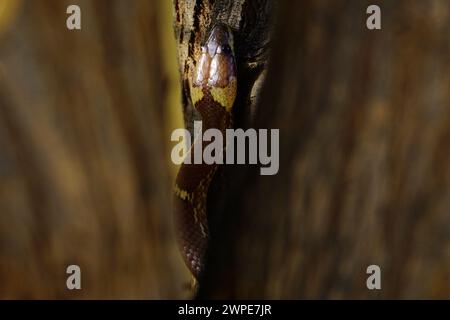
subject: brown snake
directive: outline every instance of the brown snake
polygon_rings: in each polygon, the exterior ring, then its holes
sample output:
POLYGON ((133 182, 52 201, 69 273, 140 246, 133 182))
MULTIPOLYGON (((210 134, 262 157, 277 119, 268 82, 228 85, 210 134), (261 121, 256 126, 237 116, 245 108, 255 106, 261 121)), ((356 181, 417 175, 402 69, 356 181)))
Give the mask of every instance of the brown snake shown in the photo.
MULTIPOLYGON (((225 130, 232 127, 232 110, 237 90, 237 78, 236 63, 233 48, 233 37, 230 29, 226 25, 219 24, 213 27, 197 61, 196 66, 189 83, 191 99, 193 105, 202 117, 202 127, 203 131, 214 128, 220 130, 225 138, 225 130)), ((218 164, 190 164, 182 163, 177 176, 174 191, 174 213, 179 245, 185 262, 193 275, 197 280, 204 268, 204 256, 208 245, 209 233, 207 214, 207 200, 209 187, 218 167, 218 164)), ((186 157, 191 157, 195 146, 204 150, 211 142, 199 138, 194 141, 186 157)))

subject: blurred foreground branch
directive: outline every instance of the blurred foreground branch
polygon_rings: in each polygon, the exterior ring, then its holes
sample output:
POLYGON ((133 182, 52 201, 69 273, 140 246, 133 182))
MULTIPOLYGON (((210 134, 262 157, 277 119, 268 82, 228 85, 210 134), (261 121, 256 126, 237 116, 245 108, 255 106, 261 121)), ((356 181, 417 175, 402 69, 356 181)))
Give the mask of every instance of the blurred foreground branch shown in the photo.
POLYGON ((161 28, 171 29, 160 24, 159 15, 171 13, 161 1, 102 1, 32 1, 24 1, 16 21, 3 36, 0 46, 0 277, 0 298, 181 298, 183 274, 172 230, 170 201, 171 187, 167 157, 167 139, 164 132, 168 80, 162 57, 171 53, 162 51, 161 28), (82 9, 82 31, 68 31, 65 25, 66 9, 69 4, 78 4, 82 9), (66 267, 71 264, 80 265, 82 272, 82 291, 69 291, 66 287, 66 267))

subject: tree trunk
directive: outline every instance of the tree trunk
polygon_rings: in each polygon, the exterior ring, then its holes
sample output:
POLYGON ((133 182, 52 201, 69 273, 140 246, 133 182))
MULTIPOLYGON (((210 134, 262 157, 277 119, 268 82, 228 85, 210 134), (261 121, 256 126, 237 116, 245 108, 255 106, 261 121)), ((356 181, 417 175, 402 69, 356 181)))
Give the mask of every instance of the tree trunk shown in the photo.
POLYGON ((189 0, 159 1, 137 0, 23 1, 16 19, 4 18, 15 0, 8 0, 8 9, 0 12, 0 298, 183 298, 182 285, 186 275, 173 235, 171 199, 170 127, 179 127, 173 107, 181 91, 185 123, 189 129, 197 116, 190 103, 187 81, 192 63, 210 25, 224 21, 234 29, 238 67, 238 95, 234 109, 235 127, 280 128, 280 170, 276 176, 260 176, 256 166, 227 166, 212 187, 209 207, 212 239, 205 273, 198 297, 202 298, 450 298, 450 164, 449 51, 447 32, 450 26, 450 4, 447 0, 413 1, 378 1, 382 10, 382 31, 369 31, 366 27, 366 10, 371 0, 308 0, 295 2, 264 0, 189 0), (65 27, 66 7, 75 2, 83 9, 83 31, 68 31, 65 27), (66 289, 66 268, 73 263, 82 268, 82 291, 71 291, 66 289), (381 268, 382 291, 366 289, 366 268, 373 263, 381 268), (171 26, 164 24, 168 4, 173 4, 174 24, 179 63, 167 40, 173 37, 171 26), (175 76, 181 76, 181 90, 174 82, 175 76))

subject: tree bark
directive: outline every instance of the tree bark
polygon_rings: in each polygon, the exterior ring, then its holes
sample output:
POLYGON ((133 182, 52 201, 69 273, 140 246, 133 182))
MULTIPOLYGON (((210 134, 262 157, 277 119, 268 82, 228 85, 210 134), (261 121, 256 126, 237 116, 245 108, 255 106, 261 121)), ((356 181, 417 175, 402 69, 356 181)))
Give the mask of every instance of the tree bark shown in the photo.
POLYGON ((268 62, 269 53, 268 49, 273 15, 273 5, 271 0, 227 0, 223 1, 201 0, 174 0, 175 18, 174 28, 178 45, 178 58, 183 90, 182 100, 186 126, 192 133, 194 120, 201 119, 191 104, 188 79, 195 63, 195 58, 200 55, 201 46, 204 42, 208 31, 218 22, 226 24, 232 28, 234 34, 236 55, 238 66, 239 89, 234 110, 234 119, 236 127, 245 127, 250 125, 252 113, 263 77, 261 75, 268 62))

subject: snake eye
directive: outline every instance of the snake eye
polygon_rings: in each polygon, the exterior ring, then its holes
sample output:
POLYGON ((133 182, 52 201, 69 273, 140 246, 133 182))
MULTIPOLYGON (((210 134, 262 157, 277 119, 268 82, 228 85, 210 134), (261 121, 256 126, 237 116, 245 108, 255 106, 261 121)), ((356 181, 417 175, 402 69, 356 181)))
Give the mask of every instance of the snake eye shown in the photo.
POLYGON ((220 49, 221 53, 228 55, 233 53, 232 52, 231 47, 227 44, 225 45, 223 45, 220 47, 221 51, 220 49))

